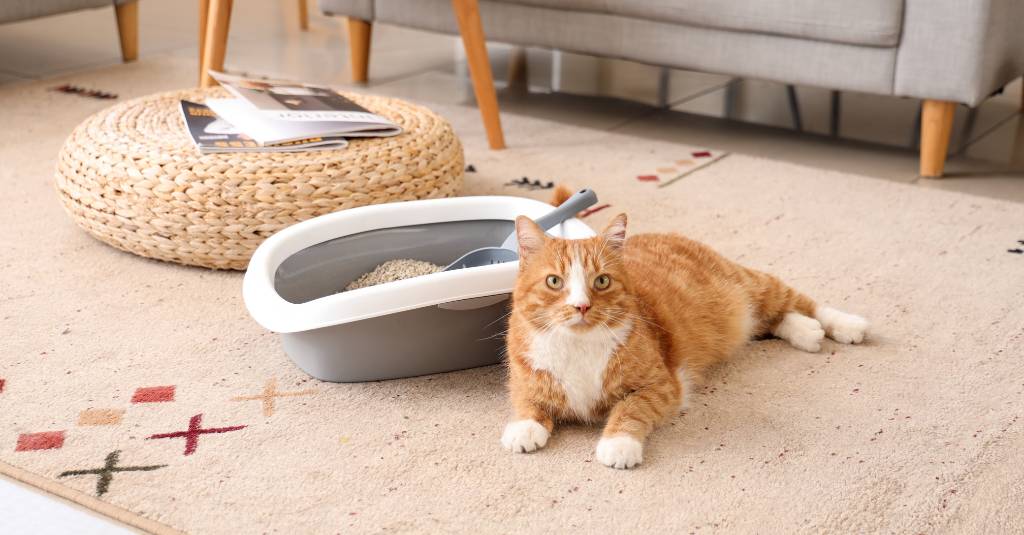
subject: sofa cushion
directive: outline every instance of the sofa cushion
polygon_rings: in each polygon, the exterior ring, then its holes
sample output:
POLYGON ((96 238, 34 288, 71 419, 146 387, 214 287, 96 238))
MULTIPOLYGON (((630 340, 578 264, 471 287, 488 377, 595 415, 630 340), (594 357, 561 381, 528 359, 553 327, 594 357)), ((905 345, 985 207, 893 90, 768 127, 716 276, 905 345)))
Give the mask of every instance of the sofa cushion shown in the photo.
POLYGON ((512 3, 575 11, 586 11, 727 30, 753 32, 851 44, 890 47, 898 45, 902 24, 903 0, 645 0, 631 1, 607 0, 501 0, 512 3))
MULTIPOLYGON (((480 12, 487 39, 496 42, 553 49, 597 56, 616 58, 662 66, 834 89, 883 94, 891 94, 897 48, 853 45, 754 32, 739 32, 595 12, 533 7, 506 0, 480 0, 480 12)), ((379 22, 458 35, 458 28, 450 9, 452 0, 375 0, 375 14, 379 22)))

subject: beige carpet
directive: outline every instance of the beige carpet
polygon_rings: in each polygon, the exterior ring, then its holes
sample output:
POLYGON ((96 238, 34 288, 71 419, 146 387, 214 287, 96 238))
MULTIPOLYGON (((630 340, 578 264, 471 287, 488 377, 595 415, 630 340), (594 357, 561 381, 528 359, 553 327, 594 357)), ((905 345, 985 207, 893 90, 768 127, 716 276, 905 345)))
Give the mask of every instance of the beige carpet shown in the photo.
POLYGON ((875 325, 870 343, 856 347, 827 344, 822 354, 805 354, 777 341, 755 342, 717 373, 689 410, 652 436, 642 468, 626 472, 607 469, 592 460, 599 429, 562 426, 541 453, 515 456, 500 449, 498 438, 508 413, 501 367, 371 384, 324 384, 308 378, 288 361, 275 338, 250 320, 240 297, 241 274, 213 272, 140 259, 90 239, 63 215, 52 186, 53 159, 70 128, 108 103, 46 90, 66 81, 130 97, 192 84, 195 65, 189 60, 153 59, 137 64, 37 83, 0 87, 4 126, 0 131, 0 251, 0 470, 146 529, 204 533, 277 532, 682 532, 1021 532, 1024 528, 1024 422, 1019 420, 1024 400, 1024 257, 1006 252, 1024 237, 1024 208, 1019 205, 817 170, 732 154, 663 189, 635 177, 681 170, 699 149, 628 138, 506 115, 510 150, 488 152, 474 108, 435 107, 453 121, 478 172, 467 175, 466 193, 546 194, 502 185, 523 176, 591 187, 613 206, 586 219, 596 226, 617 211, 627 211, 634 231, 677 230, 707 242, 746 264, 776 273, 821 301, 867 316, 875 325), (147 438, 187 430, 191 419, 201 430, 189 455, 187 437, 147 438), (294 395, 251 400, 268 388, 294 395), (115 469, 105 487, 97 472, 106 463, 115 469))

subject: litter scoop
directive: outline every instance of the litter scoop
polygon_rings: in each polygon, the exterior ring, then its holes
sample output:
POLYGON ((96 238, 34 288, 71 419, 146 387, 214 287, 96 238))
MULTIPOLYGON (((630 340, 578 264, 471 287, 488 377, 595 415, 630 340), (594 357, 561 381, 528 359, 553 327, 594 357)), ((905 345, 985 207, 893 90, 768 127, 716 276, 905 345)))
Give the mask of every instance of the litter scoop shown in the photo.
MULTIPOLYGON (((499 247, 489 247, 479 248, 468 252, 444 268, 445 271, 516 261, 518 257, 516 232, 514 230, 499 247)), ((584 189, 577 192, 554 210, 535 220, 536 224, 545 231, 575 216, 575 214, 597 203, 597 196, 591 189, 584 189)))

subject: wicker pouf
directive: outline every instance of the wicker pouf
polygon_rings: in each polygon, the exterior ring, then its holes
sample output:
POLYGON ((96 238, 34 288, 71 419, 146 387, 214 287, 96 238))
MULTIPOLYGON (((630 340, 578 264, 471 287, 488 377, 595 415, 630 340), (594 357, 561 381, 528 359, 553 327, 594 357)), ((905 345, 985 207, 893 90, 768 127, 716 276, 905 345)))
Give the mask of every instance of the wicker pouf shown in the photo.
POLYGON ((227 95, 221 88, 165 93, 124 102, 90 117, 73 131, 59 155, 55 182, 65 208, 77 224, 102 241, 129 252, 156 259, 220 269, 245 269, 253 250, 272 233, 300 221, 339 210, 376 203, 454 196, 462 186, 464 162, 461 144, 446 121, 426 108, 392 98, 346 94, 353 101, 400 124, 405 133, 391 138, 352 139, 346 149, 289 153, 199 154, 185 131, 178 101, 183 99, 202 102, 205 96, 218 97, 227 95))

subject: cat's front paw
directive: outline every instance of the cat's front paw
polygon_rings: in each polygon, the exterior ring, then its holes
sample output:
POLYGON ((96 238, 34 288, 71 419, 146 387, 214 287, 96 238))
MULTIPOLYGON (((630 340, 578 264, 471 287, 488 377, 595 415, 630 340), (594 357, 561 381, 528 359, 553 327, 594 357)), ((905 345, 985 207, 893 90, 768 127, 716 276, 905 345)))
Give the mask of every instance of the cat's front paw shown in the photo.
POLYGON ((641 442, 631 436, 624 435, 609 437, 603 437, 598 443, 596 450, 596 457, 598 461, 607 466, 619 469, 629 469, 641 463, 643 446, 641 442))
POLYGON ((510 422, 506 426, 501 439, 503 446, 507 449, 515 453, 526 453, 534 451, 545 446, 550 434, 546 428, 537 421, 529 419, 510 422))

